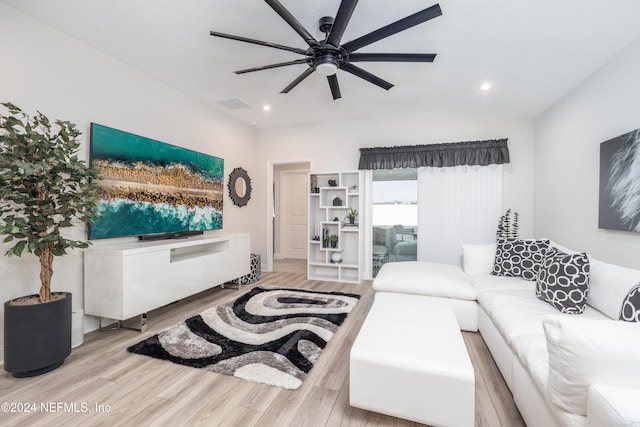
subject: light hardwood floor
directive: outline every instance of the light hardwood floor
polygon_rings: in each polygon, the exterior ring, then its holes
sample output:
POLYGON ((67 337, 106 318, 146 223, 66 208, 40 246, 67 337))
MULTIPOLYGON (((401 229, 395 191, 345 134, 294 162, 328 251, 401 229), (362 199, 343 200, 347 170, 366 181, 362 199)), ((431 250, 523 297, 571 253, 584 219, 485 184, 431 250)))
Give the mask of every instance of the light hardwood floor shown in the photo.
MULTIPOLYGON (((27 404, 35 404, 35 412, 8 413, 0 412, 0 426, 173 426, 188 425, 219 426, 415 426, 419 424, 355 408, 349 406, 349 350, 374 299, 370 281, 357 285, 307 280, 304 261, 281 260, 275 263, 274 272, 263 274, 257 285, 272 285, 353 292, 361 294, 361 300, 335 335, 300 388, 294 391, 253 383, 201 369, 194 369, 126 352, 127 347, 207 308, 235 297, 250 287, 246 285, 241 291, 217 288, 149 313, 149 329, 143 334, 133 331, 93 332, 86 335, 84 344, 73 350, 63 366, 55 371, 35 378, 15 379, 5 372, 0 377, 0 402, 11 402, 16 410, 27 404), (50 409, 44 413, 41 403, 50 409)), ((510 394, 480 335, 475 333, 463 333, 476 373, 476 427, 524 426, 510 394)))

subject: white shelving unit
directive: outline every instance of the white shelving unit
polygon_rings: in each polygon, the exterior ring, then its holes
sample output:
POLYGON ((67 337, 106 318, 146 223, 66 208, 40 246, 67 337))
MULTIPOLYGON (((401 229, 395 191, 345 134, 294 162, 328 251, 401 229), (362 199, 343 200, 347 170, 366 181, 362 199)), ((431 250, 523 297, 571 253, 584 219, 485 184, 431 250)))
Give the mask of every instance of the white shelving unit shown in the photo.
POLYGON ((319 173, 309 173, 309 188, 308 231, 309 235, 308 254, 308 278, 312 280, 322 280, 353 283, 359 283, 361 279, 361 272, 360 268, 362 257, 361 231, 358 222, 362 208, 361 198, 359 192, 362 187, 362 181, 361 174, 357 171, 349 172, 319 173), (354 225, 350 225, 347 216, 348 209, 356 209, 359 213, 354 225), (338 237, 336 247, 332 247, 328 239, 332 234, 338 237), (334 262, 332 256, 337 253, 340 257, 340 262, 334 262))

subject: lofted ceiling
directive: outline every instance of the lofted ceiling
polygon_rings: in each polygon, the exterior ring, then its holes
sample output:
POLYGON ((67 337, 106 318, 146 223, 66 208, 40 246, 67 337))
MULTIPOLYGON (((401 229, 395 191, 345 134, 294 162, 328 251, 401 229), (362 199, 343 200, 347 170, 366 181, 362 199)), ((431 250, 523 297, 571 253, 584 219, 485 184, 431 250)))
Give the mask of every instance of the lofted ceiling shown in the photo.
MULTIPOLYGON (((244 123, 259 127, 279 126, 432 110, 446 110, 534 118, 580 83, 640 35, 640 1, 634 0, 439 0, 444 15, 365 47, 360 52, 438 53, 434 63, 358 63, 360 67, 396 85, 387 91, 343 71, 337 73, 343 98, 334 102, 325 77, 315 72, 286 95, 279 93, 308 66, 302 64, 239 75, 232 71, 302 58, 291 52, 209 36, 210 30, 306 49, 307 45, 298 34, 262 0, 0 0, 5 3, 114 58, 244 123), (229 109, 219 102, 236 98, 249 105, 245 108, 229 109), (494 87, 485 93, 479 89, 482 82, 490 82, 494 87), (270 111, 263 111, 263 105, 270 105, 270 111)), ((349 41, 434 4, 436 0, 362 0, 357 5, 342 40, 349 41)), ((312 34, 317 35, 318 19, 323 16, 335 16, 341 0, 279 0, 312 34)))

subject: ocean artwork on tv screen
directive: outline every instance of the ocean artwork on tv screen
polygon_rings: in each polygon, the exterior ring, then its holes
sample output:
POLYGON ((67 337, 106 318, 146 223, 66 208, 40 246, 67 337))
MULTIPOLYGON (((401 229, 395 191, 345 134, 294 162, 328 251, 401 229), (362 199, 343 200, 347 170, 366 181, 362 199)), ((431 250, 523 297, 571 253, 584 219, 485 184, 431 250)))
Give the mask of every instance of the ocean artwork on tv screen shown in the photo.
POLYGON ((89 229, 89 239, 95 239, 129 236, 142 236, 221 229, 223 218, 223 195, 224 163, 223 159, 93 123, 91 127, 91 164, 100 170, 101 178, 97 211, 100 215, 89 229))

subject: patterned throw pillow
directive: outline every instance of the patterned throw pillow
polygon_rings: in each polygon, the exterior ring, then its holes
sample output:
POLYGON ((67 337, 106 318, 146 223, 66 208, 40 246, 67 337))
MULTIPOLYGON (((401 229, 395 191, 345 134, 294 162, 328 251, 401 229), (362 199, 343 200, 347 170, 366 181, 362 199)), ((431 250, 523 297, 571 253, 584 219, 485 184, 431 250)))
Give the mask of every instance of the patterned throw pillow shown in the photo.
POLYGON ((498 239, 493 271, 492 274, 498 276, 519 277, 529 281, 536 280, 537 274, 545 254, 549 247, 549 240, 527 240, 505 239, 498 239))
POLYGON ((585 253, 567 254, 559 251, 555 248, 551 248, 547 252, 537 277, 536 294, 539 299, 547 302, 563 313, 572 314, 579 314, 583 312, 586 306, 589 288, 589 277, 590 267, 588 258, 585 253))
POLYGON ((619 320, 623 321, 632 322, 640 322, 640 282, 630 289, 628 294, 623 302, 619 318, 619 320))

